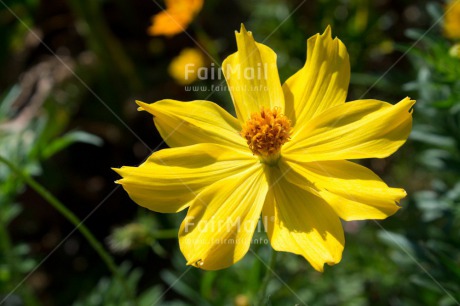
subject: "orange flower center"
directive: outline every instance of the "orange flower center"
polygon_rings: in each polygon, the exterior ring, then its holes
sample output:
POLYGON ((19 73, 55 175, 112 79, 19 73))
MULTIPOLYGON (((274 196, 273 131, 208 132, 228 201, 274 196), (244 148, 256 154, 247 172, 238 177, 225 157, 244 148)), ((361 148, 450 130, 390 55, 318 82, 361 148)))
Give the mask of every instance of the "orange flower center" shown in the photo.
POLYGON ((271 110, 268 108, 262 108, 260 112, 252 113, 250 119, 243 124, 240 134, 245 138, 250 149, 256 155, 265 163, 272 164, 278 160, 280 151, 283 144, 290 140, 291 122, 285 115, 281 113, 281 110, 278 106, 271 110))

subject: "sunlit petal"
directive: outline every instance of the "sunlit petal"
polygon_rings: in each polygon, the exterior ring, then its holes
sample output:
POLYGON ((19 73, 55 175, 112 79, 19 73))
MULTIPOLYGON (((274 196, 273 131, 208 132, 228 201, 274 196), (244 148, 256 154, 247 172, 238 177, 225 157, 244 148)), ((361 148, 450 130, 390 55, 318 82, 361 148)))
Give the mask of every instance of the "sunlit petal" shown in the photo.
POLYGON ((177 212, 189 206, 189 202, 194 199, 201 190, 219 180, 240 172, 254 164, 255 160, 250 153, 244 154, 224 146, 211 144, 198 144, 198 145, 161 150, 154 153, 143 163, 137 167, 129 167, 125 166, 114 170, 123 177, 116 182, 122 185, 125 190, 136 203, 153 211, 167 213, 177 212))
POLYGON ((286 104, 286 114, 291 120, 294 125, 307 124, 309 120, 334 106, 345 103, 350 77, 350 68, 349 57, 345 46, 338 38, 332 39, 330 26, 325 31, 322 35, 318 34, 308 39, 307 44, 307 59, 304 67, 292 76, 283 84, 283 88, 286 104))
POLYGON ((412 107, 416 101, 406 98, 394 105, 376 100, 360 100, 346 103, 332 108, 316 117, 300 129, 295 137, 283 147, 283 154, 290 160, 295 160, 304 162, 330 160, 373 158, 384 158, 395 152, 398 148, 404 144, 411 130, 412 124, 412 107))
POLYGON ((301 255, 318 271, 322 271, 325 263, 332 265, 340 262, 344 246, 344 236, 342 226, 338 217, 326 202, 321 198, 287 181, 284 174, 280 169, 272 168, 270 175, 271 188, 263 210, 263 219, 272 246, 275 250, 289 252, 301 255))
POLYGON ((259 219, 268 188, 262 165, 258 163, 251 168, 239 174, 220 180, 199 194, 193 202, 180 228, 179 237, 180 248, 187 260, 188 264, 207 270, 216 270, 228 267, 241 259, 248 250, 259 219))
POLYGON ((278 73, 275 52, 265 45, 255 42, 251 32, 246 31, 242 24, 240 32, 236 33, 238 51, 226 58, 222 65, 223 70, 234 104, 237 116, 241 123, 243 123, 250 118, 251 113, 260 112, 262 106, 271 109, 275 107, 279 107, 284 111, 284 98, 278 73))
POLYGON ((362 166, 352 162, 346 161, 329 161, 302 163, 288 161, 282 163, 282 169, 292 169, 286 175, 286 179, 292 183, 307 190, 316 190, 318 195, 322 197, 334 210, 342 219, 346 220, 383 219, 394 214, 400 208, 397 204, 400 200, 406 196, 406 192, 400 188, 390 188, 375 174, 370 170, 362 166))
POLYGON ((162 100, 151 104, 141 102, 137 102, 141 110, 145 110, 153 115, 155 124, 164 141, 171 147, 175 147, 191 145, 201 143, 212 143, 225 145, 244 150, 248 150, 244 140, 239 134, 241 127, 237 119, 230 115, 226 111, 216 104, 208 101, 201 101, 183 102, 172 100, 162 100))

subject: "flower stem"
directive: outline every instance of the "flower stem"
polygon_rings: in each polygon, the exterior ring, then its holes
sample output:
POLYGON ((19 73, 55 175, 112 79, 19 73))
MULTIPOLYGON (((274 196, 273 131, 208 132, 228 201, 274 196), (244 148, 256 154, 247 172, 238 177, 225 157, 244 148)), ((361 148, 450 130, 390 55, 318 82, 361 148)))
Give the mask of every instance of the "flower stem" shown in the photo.
POLYGON ((269 264, 267 265, 266 266, 266 270, 265 275, 262 281, 261 285, 259 289, 259 294, 258 299, 255 304, 256 306, 260 306, 268 304, 266 300, 266 296, 268 284, 270 281, 274 272, 275 267, 276 263, 277 252, 272 248, 271 247, 271 252, 269 264))
POLYGON ((96 239, 88 228, 83 224, 81 220, 68 209, 54 196, 46 189, 29 175, 25 173, 12 163, 0 155, 0 162, 3 163, 10 168, 10 170, 20 177, 24 182, 34 190, 48 202, 52 206, 57 210, 70 222, 78 229, 102 259, 112 273, 118 280, 122 286, 128 299, 129 300, 133 301, 134 299, 130 289, 123 276, 120 272, 113 259, 109 253, 104 248, 100 242, 96 239))
POLYGON ((8 234, 7 227, 5 226, 0 226, 0 249, 4 255, 5 261, 11 272, 11 279, 15 282, 17 281, 18 275, 19 274, 17 262, 14 255, 12 251, 12 247, 10 238, 8 234))
POLYGON ((178 234, 178 233, 177 229, 167 229, 163 230, 158 230, 153 232, 152 235, 153 238, 158 240, 159 239, 170 239, 177 238, 178 234))
POLYGON ((81 0, 72 0, 67 2, 74 15, 83 26, 79 27, 90 48, 92 49, 106 69, 114 69, 109 70, 123 76, 123 80, 129 85, 129 88, 137 89, 142 85, 137 74, 132 61, 125 51, 125 47, 114 35, 107 24, 105 19, 101 1, 81 0))

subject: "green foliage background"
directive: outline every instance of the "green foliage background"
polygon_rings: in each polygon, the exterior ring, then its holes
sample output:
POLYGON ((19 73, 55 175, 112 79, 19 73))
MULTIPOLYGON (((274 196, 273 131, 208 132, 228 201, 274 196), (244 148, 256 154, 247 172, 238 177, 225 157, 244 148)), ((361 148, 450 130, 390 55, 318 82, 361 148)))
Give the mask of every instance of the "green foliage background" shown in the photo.
MULTIPOLYGON (((374 98, 394 103, 409 95, 416 100, 413 132, 405 146, 390 158, 361 161, 391 185, 405 188, 410 196, 401 203, 403 208, 387 221, 345 222, 346 244, 343 261, 319 274, 304 260, 293 254, 279 254, 275 274, 268 283, 266 305, 459 305, 460 295, 460 59, 448 55, 453 43, 442 36, 443 2, 428 1, 354 0, 282 1, 267 0, 224 1, 206 0, 203 9, 187 31, 171 38, 147 36, 151 18, 165 3, 147 0, 66 0, 0 0, 0 6, 0 133, 0 155, 18 168, 24 176, 35 178, 84 223, 94 236, 112 254, 126 287, 111 272, 81 233, 27 184, 23 177, 4 164, 0 164, 0 305, 252 305, 257 297, 269 258, 269 247, 263 243, 252 245, 252 251, 241 262, 223 271, 207 272, 188 267, 177 246, 176 231, 184 214, 162 215, 139 208, 112 182, 118 178, 109 168, 139 164, 150 152, 164 147, 150 117, 136 112, 135 99, 147 102, 170 98, 186 101, 205 98, 210 92, 189 92, 167 75, 168 63, 186 47, 194 47, 194 39, 220 62, 236 50, 233 34, 242 21, 256 38, 276 50, 282 82, 304 64, 306 39, 332 25, 333 33, 347 45, 353 74, 347 99, 374 98)), ((210 99, 232 112, 230 96, 226 91, 214 93, 210 99)), ((221 82, 207 79, 193 84, 208 88, 221 82)), ((265 241, 264 233, 256 233, 256 240, 265 241)))

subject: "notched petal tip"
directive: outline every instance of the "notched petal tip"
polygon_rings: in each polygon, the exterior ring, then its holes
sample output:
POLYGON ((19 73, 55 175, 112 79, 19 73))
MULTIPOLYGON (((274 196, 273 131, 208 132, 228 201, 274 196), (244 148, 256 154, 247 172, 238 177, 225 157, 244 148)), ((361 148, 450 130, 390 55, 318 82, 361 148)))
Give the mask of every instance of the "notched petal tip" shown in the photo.
POLYGON ((191 260, 187 261, 186 265, 188 266, 192 266, 198 268, 203 269, 204 262, 200 259, 196 260, 191 260))
MULTIPOLYGON (((332 262, 327 262, 325 263, 329 266, 333 266, 337 264, 342 260, 340 258, 340 260, 336 262, 330 261, 332 262)), ((324 272, 324 265, 323 267, 323 271, 319 271, 321 272, 324 272)))
POLYGON ((115 172, 121 176, 122 176, 121 173, 122 169, 121 171, 121 168, 119 168, 111 167, 111 170, 115 171, 115 172))
POLYGON ((136 109, 139 111, 146 111, 148 107, 149 104, 146 103, 138 100, 135 100, 135 102, 139 107, 136 109))
POLYGON ((317 272, 324 273, 324 267, 326 263, 329 266, 333 266, 337 264, 341 261, 341 258, 340 258, 336 261, 326 261, 320 264, 312 264, 311 262, 309 263, 313 265, 312 266, 317 272))
POLYGON ((402 194, 401 193, 401 198, 399 199, 402 199, 406 197, 407 196, 407 192, 403 189, 400 189, 400 190, 402 194))
POLYGON ((122 177, 114 182, 118 184, 123 184, 126 177, 130 175, 129 172, 127 172, 130 168, 134 168, 132 167, 123 166, 119 168, 110 168, 114 171, 120 176, 122 177))
POLYGON ((156 112, 158 112, 158 108, 157 103, 159 102, 166 101, 164 100, 157 101, 154 103, 147 103, 137 100, 135 101, 139 106, 137 110, 140 111, 145 111, 151 114, 155 119, 156 115, 156 112))
POLYGON ((397 189, 400 193, 394 200, 394 204, 396 205, 394 213, 396 213, 399 209, 403 208, 400 205, 401 200, 405 198, 407 196, 407 192, 403 189, 399 188, 394 188, 397 189))
POLYGON ((252 38, 252 33, 251 31, 247 31, 247 30, 244 25, 245 24, 241 23, 240 31, 235 31, 235 33, 237 36, 237 38, 242 35, 244 36, 248 36, 252 38))
POLYGON ((325 30, 321 36, 326 36, 332 38, 332 29, 330 25, 327 25, 326 29, 325 30))
MULTIPOLYGON (((306 43, 307 43, 307 52, 309 48, 308 47, 310 45, 314 45, 315 41, 320 37, 322 36, 318 33, 315 34, 307 38, 306 43)), ((305 62, 305 66, 307 63, 308 62, 305 62)))
POLYGON ((317 272, 324 273, 324 267, 326 263, 329 266, 333 266, 340 263, 340 262, 342 258, 342 252, 338 252, 340 253, 334 254, 336 255, 328 258, 329 259, 324 258, 323 260, 317 262, 313 262, 308 259, 304 256, 305 260, 306 258, 308 262, 309 261, 312 266, 317 272))
POLYGON ((409 114, 412 114, 414 109, 413 106, 415 105, 416 101, 417 100, 412 100, 409 96, 406 97, 394 105, 400 105, 407 110, 409 114))
POLYGON ((122 168, 116 168, 112 167, 111 170, 112 170, 122 177, 122 178, 115 180, 114 183, 117 184, 122 185, 123 183, 122 184, 123 179, 122 168))
POLYGON ((410 106, 408 111, 412 114, 414 109, 413 110, 413 106, 416 104, 416 100, 411 99, 408 95, 407 97, 402 100, 401 102, 406 102, 410 106))
POLYGON ((408 102, 412 104, 413 106, 416 102, 416 100, 412 99, 408 96, 405 97, 405 98, 400 101, 401 102, 408 102))

